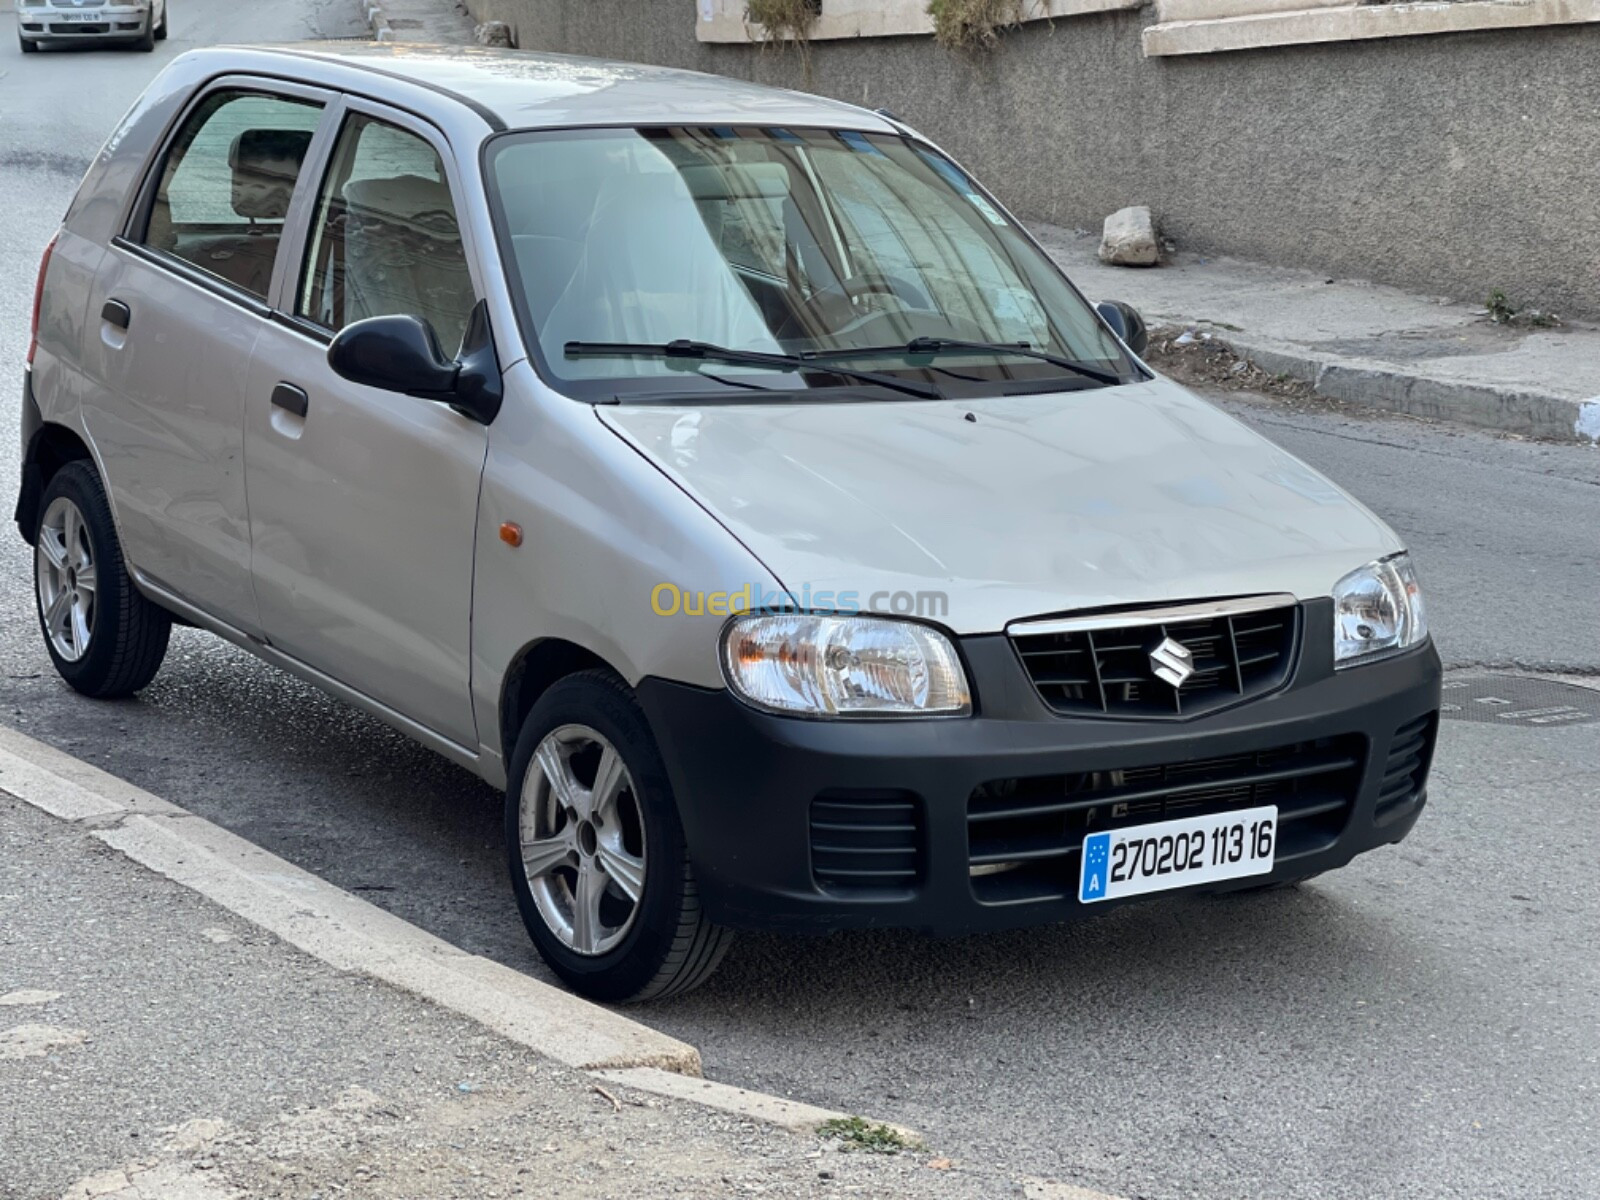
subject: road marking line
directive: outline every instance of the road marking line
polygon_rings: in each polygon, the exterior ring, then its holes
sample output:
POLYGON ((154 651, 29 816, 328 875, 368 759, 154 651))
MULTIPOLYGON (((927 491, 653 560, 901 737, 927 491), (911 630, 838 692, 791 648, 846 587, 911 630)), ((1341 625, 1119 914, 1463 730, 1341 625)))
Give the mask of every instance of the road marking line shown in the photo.
POLYGON ((553 1060, 622 1085, 798 1132, 812 1132, 825 1121, 850 1115, 701 1079, 701 1060, 697 1048, 494 961, 467 952, 339 888, 215 824, 15 730, 0 725, 0 792, 87 830, 131 860, 198 893, 245 920, 335 968, 377 978, 478 1023, 553 1060))

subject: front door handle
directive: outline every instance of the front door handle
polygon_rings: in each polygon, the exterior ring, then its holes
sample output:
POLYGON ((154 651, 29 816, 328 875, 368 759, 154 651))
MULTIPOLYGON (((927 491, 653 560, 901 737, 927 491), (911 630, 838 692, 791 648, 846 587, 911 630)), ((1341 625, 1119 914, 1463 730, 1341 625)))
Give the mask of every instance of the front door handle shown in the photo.
POLYGON ((116 299, 108 299, 102 307, 102 319, 107 323, 124 332, 128 331, 131 320, 131 309, 126 303, 116 299))
POLYGON ((273 405, 303 419, 307 416, 309 405, 308 394, 302 389, 289 383, 279 382, 271 394, 271 401, 273 405))

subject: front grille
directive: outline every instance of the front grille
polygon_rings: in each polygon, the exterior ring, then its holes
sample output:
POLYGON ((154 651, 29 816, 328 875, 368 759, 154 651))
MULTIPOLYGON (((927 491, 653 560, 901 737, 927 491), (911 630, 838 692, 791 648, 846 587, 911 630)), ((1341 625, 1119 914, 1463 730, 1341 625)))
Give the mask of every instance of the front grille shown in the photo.
POLYGON ((923 877, 924 826, 921 800, 912 793, 890 790, 868 791, 833 790, 821 793, 812 802, 810 817, 810 840, 813 878, 819 886, 832 891, 905 890, 915 886, 923 877))
POLYGON ((52 23, 49 28, 50 33, 54 35, 81 35, 104 34, 110 32, 110 24, 103 22, 98 23, 52 23))
POLYGON ((1076 896, 1082 840, 1090 832, 1272 804, 1280 809, 1275 856, 1279 860, 1324 850, 1335 842, 1347 825, 1360 784, 1366 739, 1351 735, 1315 740, 1247 754, 1142 767, 994 781, 980 786, 968 800, 968 849, 974 895, 985 903, 1015 903, 1076 896))
POLYGON ((1399 817, 1409 810, 1422 793, 1431 759, 1437 728, 1437 714, 1430 713, 1399 728, 1392 737, 1373 817, 1380 824, 1399 817))
POLYGON ((1299 606, 1292 604, 1255 611, 1162 623, 1140 623, 1064 632, 1016 633, 1012 639, 1026 671, 1045 705, 1062 715, 1109 715, 1123 717, 1193 716, 1273 691, 1287 682, 1292 670, 1299 631, 1299 606), (1150 653, 1168 637, 1181 644, 1193 654, 1194 673, 1178 689, 1155 675, 1150 653))

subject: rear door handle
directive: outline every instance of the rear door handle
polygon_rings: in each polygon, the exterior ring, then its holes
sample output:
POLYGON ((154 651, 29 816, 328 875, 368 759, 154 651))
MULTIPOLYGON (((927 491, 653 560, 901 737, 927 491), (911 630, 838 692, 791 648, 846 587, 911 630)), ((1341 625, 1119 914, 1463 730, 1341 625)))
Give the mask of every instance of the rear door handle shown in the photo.
POLYGON ((126 303, 116 299, 108 299, 102 307, 102 319, 107 323, 120 330, 127 332, 131 321, 131 309, 126 303))
POLYGON ((308 394, 302 389, 289 383, 279 382, 271 394, 271 401, 273 405, 303 419, 307 416, 309 405, 308 394))

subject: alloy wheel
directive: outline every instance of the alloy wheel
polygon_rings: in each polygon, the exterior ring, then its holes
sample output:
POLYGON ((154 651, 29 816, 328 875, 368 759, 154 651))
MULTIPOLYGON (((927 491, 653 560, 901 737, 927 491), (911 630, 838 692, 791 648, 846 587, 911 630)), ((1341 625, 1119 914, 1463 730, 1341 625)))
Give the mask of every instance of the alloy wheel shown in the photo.
POLYGON ((632 778, 617 749, 601 734, 587 725, 571 724, 555 728, 540 741, 525 777, 520 800, 521 859, 535 905, 547 927, 562 944, 581 956, 600 956, 617 945, 635 922, 643 897, 646 867, 642 817, 632 778))
POLYGON ((38 533, 36 555, 36 580, 39 605, 47 638, 58 656, 66 662, 77 662, 89 652, 98 585, 93 549, 83 515, 74 501, 60 495, 47 507, 38 533))

